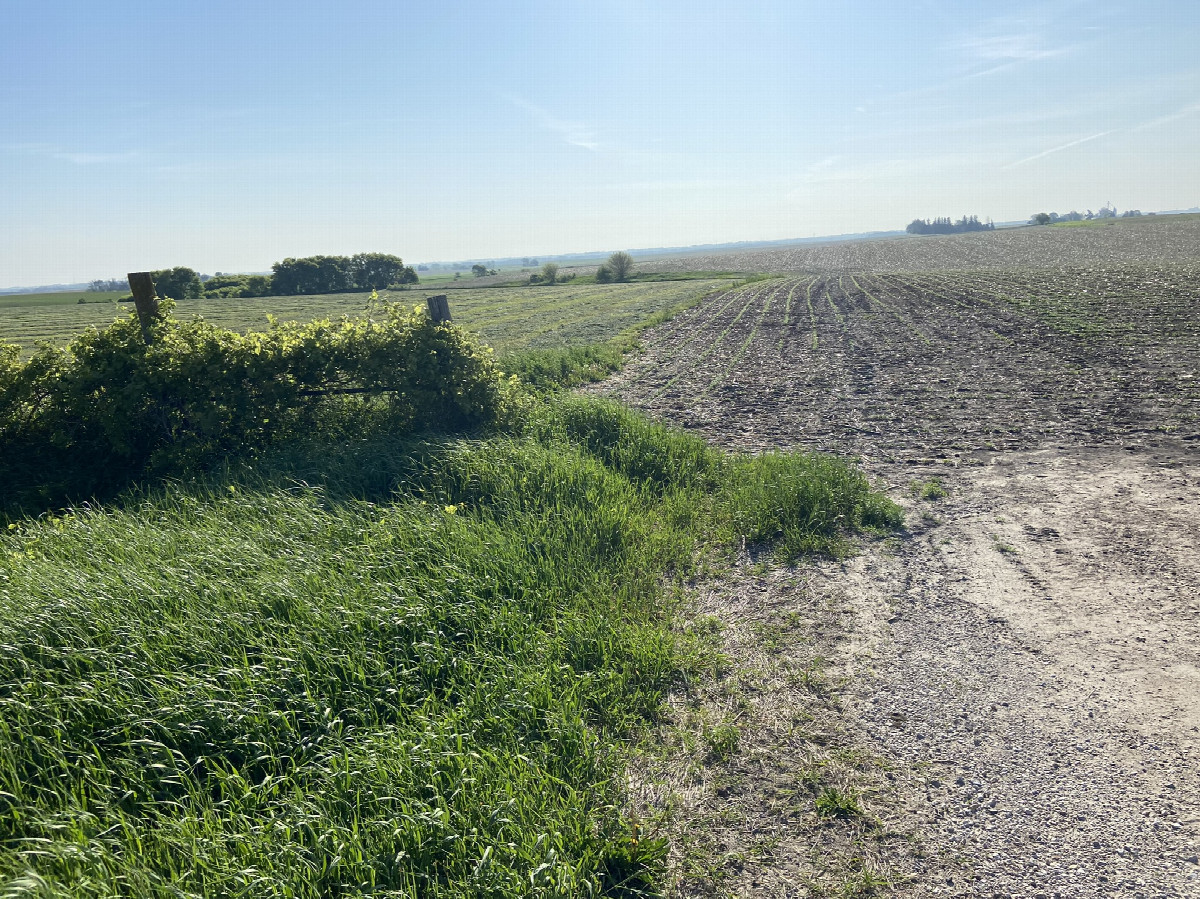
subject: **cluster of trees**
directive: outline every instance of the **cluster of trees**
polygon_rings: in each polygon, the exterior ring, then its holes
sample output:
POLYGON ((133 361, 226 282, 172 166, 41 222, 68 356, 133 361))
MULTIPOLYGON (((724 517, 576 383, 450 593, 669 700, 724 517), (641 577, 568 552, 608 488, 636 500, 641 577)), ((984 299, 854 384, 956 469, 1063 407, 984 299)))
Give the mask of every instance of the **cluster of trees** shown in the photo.
POLYGON ((208 298, 253 297, 272 296, 272 277, 264 275, 229 274, 218 273, 208 278, 201 276, 204 283, 204 296, 208 298))
POLYGON ((932 220, 914 219, 906 228, 907 233, 914 234, 949 234, 993 230, 995 226, 990 219, 983 224, 976 215, 964 216, 955 222, 948 217, 936 218, 932 220))
POLYGON ((418 276, 412 267, 404 265, 400 257, 381 253, 361 253, 353 256, 316 256, 300 258, 288 258, 272 265, 271 288, 274 295, 301 295, 376 290, 418 283, 418 276))
POLYGON ((1073 210, 1063 215, 1053 212, 1039 212, 1030 218, 1029 223, 1033 225, 1044 225, 1059 222, 1066 222, 1118 218, 1135 217, 1142 216, 1141 210, 1128 210, 1119 214, 1114 206, 1107 204, 1096 213, 1089 209, 1085 214, 1073 210))
MULTIPOLYGON (((286 259, 272 265, 272 275, 223 274, 219 272, 213 276, 203 275, 188 267, 177 267, 151 272, 158 296, 177 300, 203 298, 246 298, 281 295, 303 295, 378 290, 418 283, 418 276, 412 267, 404 265, 400 257, 381 253, 363 253, 352 256, 319 256, 286 259)), ((125 281, 92 281, 89 289, 94 291, 120 289, 126 286, 125 281)))
POLYGON ((475 264, 471 266, 472 275, 477 278, 484 277, 490 275, 496 275, 499 271, 494 268, 490 268, 483 264, 475 264))
POLYGON ((100 279, 89 282, 88 291, 95 292, 105 292, 123 290, 127 288, 127 282, 122 279, 113 279, 107 280, 100 279))

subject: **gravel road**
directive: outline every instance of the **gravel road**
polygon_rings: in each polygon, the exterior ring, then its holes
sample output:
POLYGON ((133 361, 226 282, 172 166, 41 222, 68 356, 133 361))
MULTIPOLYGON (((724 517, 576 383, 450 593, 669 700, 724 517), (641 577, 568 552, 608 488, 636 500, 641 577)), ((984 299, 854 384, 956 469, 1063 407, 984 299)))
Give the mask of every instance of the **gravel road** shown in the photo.
POLYGON ((849 712, 869 745, 891 764, 903 783, 888 826, 919 837, 926 857, 913 865, 911 895, 1200 897, 1200 553, 1200 458, 1175 443, 1135 449, 1056 449, 997 456, 986 465, 941 475, 951 495, 937 502, 911 499, 912 535, 899 543, 879 544, 834 574, 861 614, 847 665, 857 674, 849 712))

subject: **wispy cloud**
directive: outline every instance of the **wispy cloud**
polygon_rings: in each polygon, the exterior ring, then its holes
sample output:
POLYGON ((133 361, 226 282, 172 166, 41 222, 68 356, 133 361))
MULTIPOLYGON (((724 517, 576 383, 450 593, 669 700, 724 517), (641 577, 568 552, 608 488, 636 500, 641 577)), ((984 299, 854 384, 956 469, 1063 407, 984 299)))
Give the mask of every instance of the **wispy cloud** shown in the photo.
POLYGON ((994 63, 1003 62, 1036 61, 1065 55, 1071 51, 1071 46, 1049 47, 1040 35, 1030 32, 1015 34, 1004 34, 971 37, 960 41, 957 46, 961 50, 981 61, 994 63))
POLYGON ((1138 132, 1161 126, 1200 113, 1200 103, 1192 103, 1181 108, 1175 112, 1141 123, 1130 129, 1131 131, 1138 132))
POLYGON ((1010 169, 1080 145, 1085 143, 1099 139, 1114 133, 1114 130, 1108 130, 1065 143, 1000 167, 1005 170, 1010 169))
POLYGON ((968 74, 969 78, 986 77, 1025 64, 1065 56, 1076 49, 1075 45, 1051 42, 1039 29, 1019 20, 996 20, 987 33, 966 35, 952 44, 951 48, 966 57, 972 65, 983 67, 968 74))
POLYGON ((508 95, 509 102, 528 113, 541 128, 557 135, 568 144, 595 152, 600 149, 600 144, 590 127, 583 123, 558 118, 540 106, 518 97, 508 95))
POLYGON ((130 161, 136 158, 138 154, 133 152, 113 153, 101 153, 79 152, 58 151, 50 154, 54 159, 71 163, 75 165, 82 166, 111 164, 130 161))
POLYGON ((101 165, 131 161, 139 157, 139 153, 131 151, 117 153, 78 151, 66 150, 59 146, 45 143, 15 143, 0 145, 0 151, 10 153, 35 156, 73 164, 79 166, 101 165))

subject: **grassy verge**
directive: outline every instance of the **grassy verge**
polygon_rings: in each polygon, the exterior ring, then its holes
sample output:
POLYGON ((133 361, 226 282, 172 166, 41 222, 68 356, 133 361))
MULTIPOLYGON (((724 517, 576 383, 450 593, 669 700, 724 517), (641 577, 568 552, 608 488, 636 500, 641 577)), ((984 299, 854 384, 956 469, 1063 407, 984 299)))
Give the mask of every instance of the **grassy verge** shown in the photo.
POLYGON ((599 381, 618 370, 623 364, 627 355, 636 351, 642 334, 649 329, 669 320, 679 313, 696 305, 726 288, 710 285, 706 292, 689 295, 667 304, 604 340, 597 342, 545 348, 527 348, 506 353, 497 360, 502 370, 516 375, 528 387, 541 391, 567 389, 599 381))
POLYGON ((353 442, 275 453, 268 465, 123 501, 113 507, 17 521, 0 538, 0 879, 10 895, 131 896, 511 896, 635 895, 653 890, 665 847, 639 836, 622 813, 626 738, 657 715, 663 693, 703 661, 704 648, 670 627, 674 591, 701 557, 752 541, 774 543, 785 557, 812 551, 838 552, 855 528, 896 524, 898 512, 839 461, 803 456, 730 457, 612 404, 570 397, 534 403, 510 433, 480 439, 353 442))

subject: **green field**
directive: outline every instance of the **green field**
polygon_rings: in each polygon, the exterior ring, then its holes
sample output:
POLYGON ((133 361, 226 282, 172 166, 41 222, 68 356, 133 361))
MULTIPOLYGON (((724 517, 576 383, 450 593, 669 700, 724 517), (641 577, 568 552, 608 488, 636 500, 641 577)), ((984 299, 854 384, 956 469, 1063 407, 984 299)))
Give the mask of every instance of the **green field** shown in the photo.
MULTIPOLYGON (((455 323, 471 331, 500 352, 585 345, 604 342, 651 318, 688 306, 711 291, 734 283, 729 278, 713 278, 604 285, 593 284, 449 289, 445 287, 383 292, 380 300, 423 305, 429 293, 448 293, 455 323)), ((0 301, 0 341, 18 344, 28 354, 40 340, 63 345, 89 326, 102 327, 132 312, 131 306, 112 303, 78 305, 79 293, 63 294, 17 295, 0 301)), ((201 316, 214 324, 239 331, 267 329, 269 314, 283 321, 307 321, 317 318, 362 315, 370 311, 370 295, 359 293, 326 295, 235 299, 184 300, 177 304, 176 317, 201 316)))
POLYGON ((98 292, 84 290, 80 291, 65 291, 0 295, 0 311, 17 308, 93 304, 110 305, 123 296, 128 296, 128 291, 102 291, 98 292))

